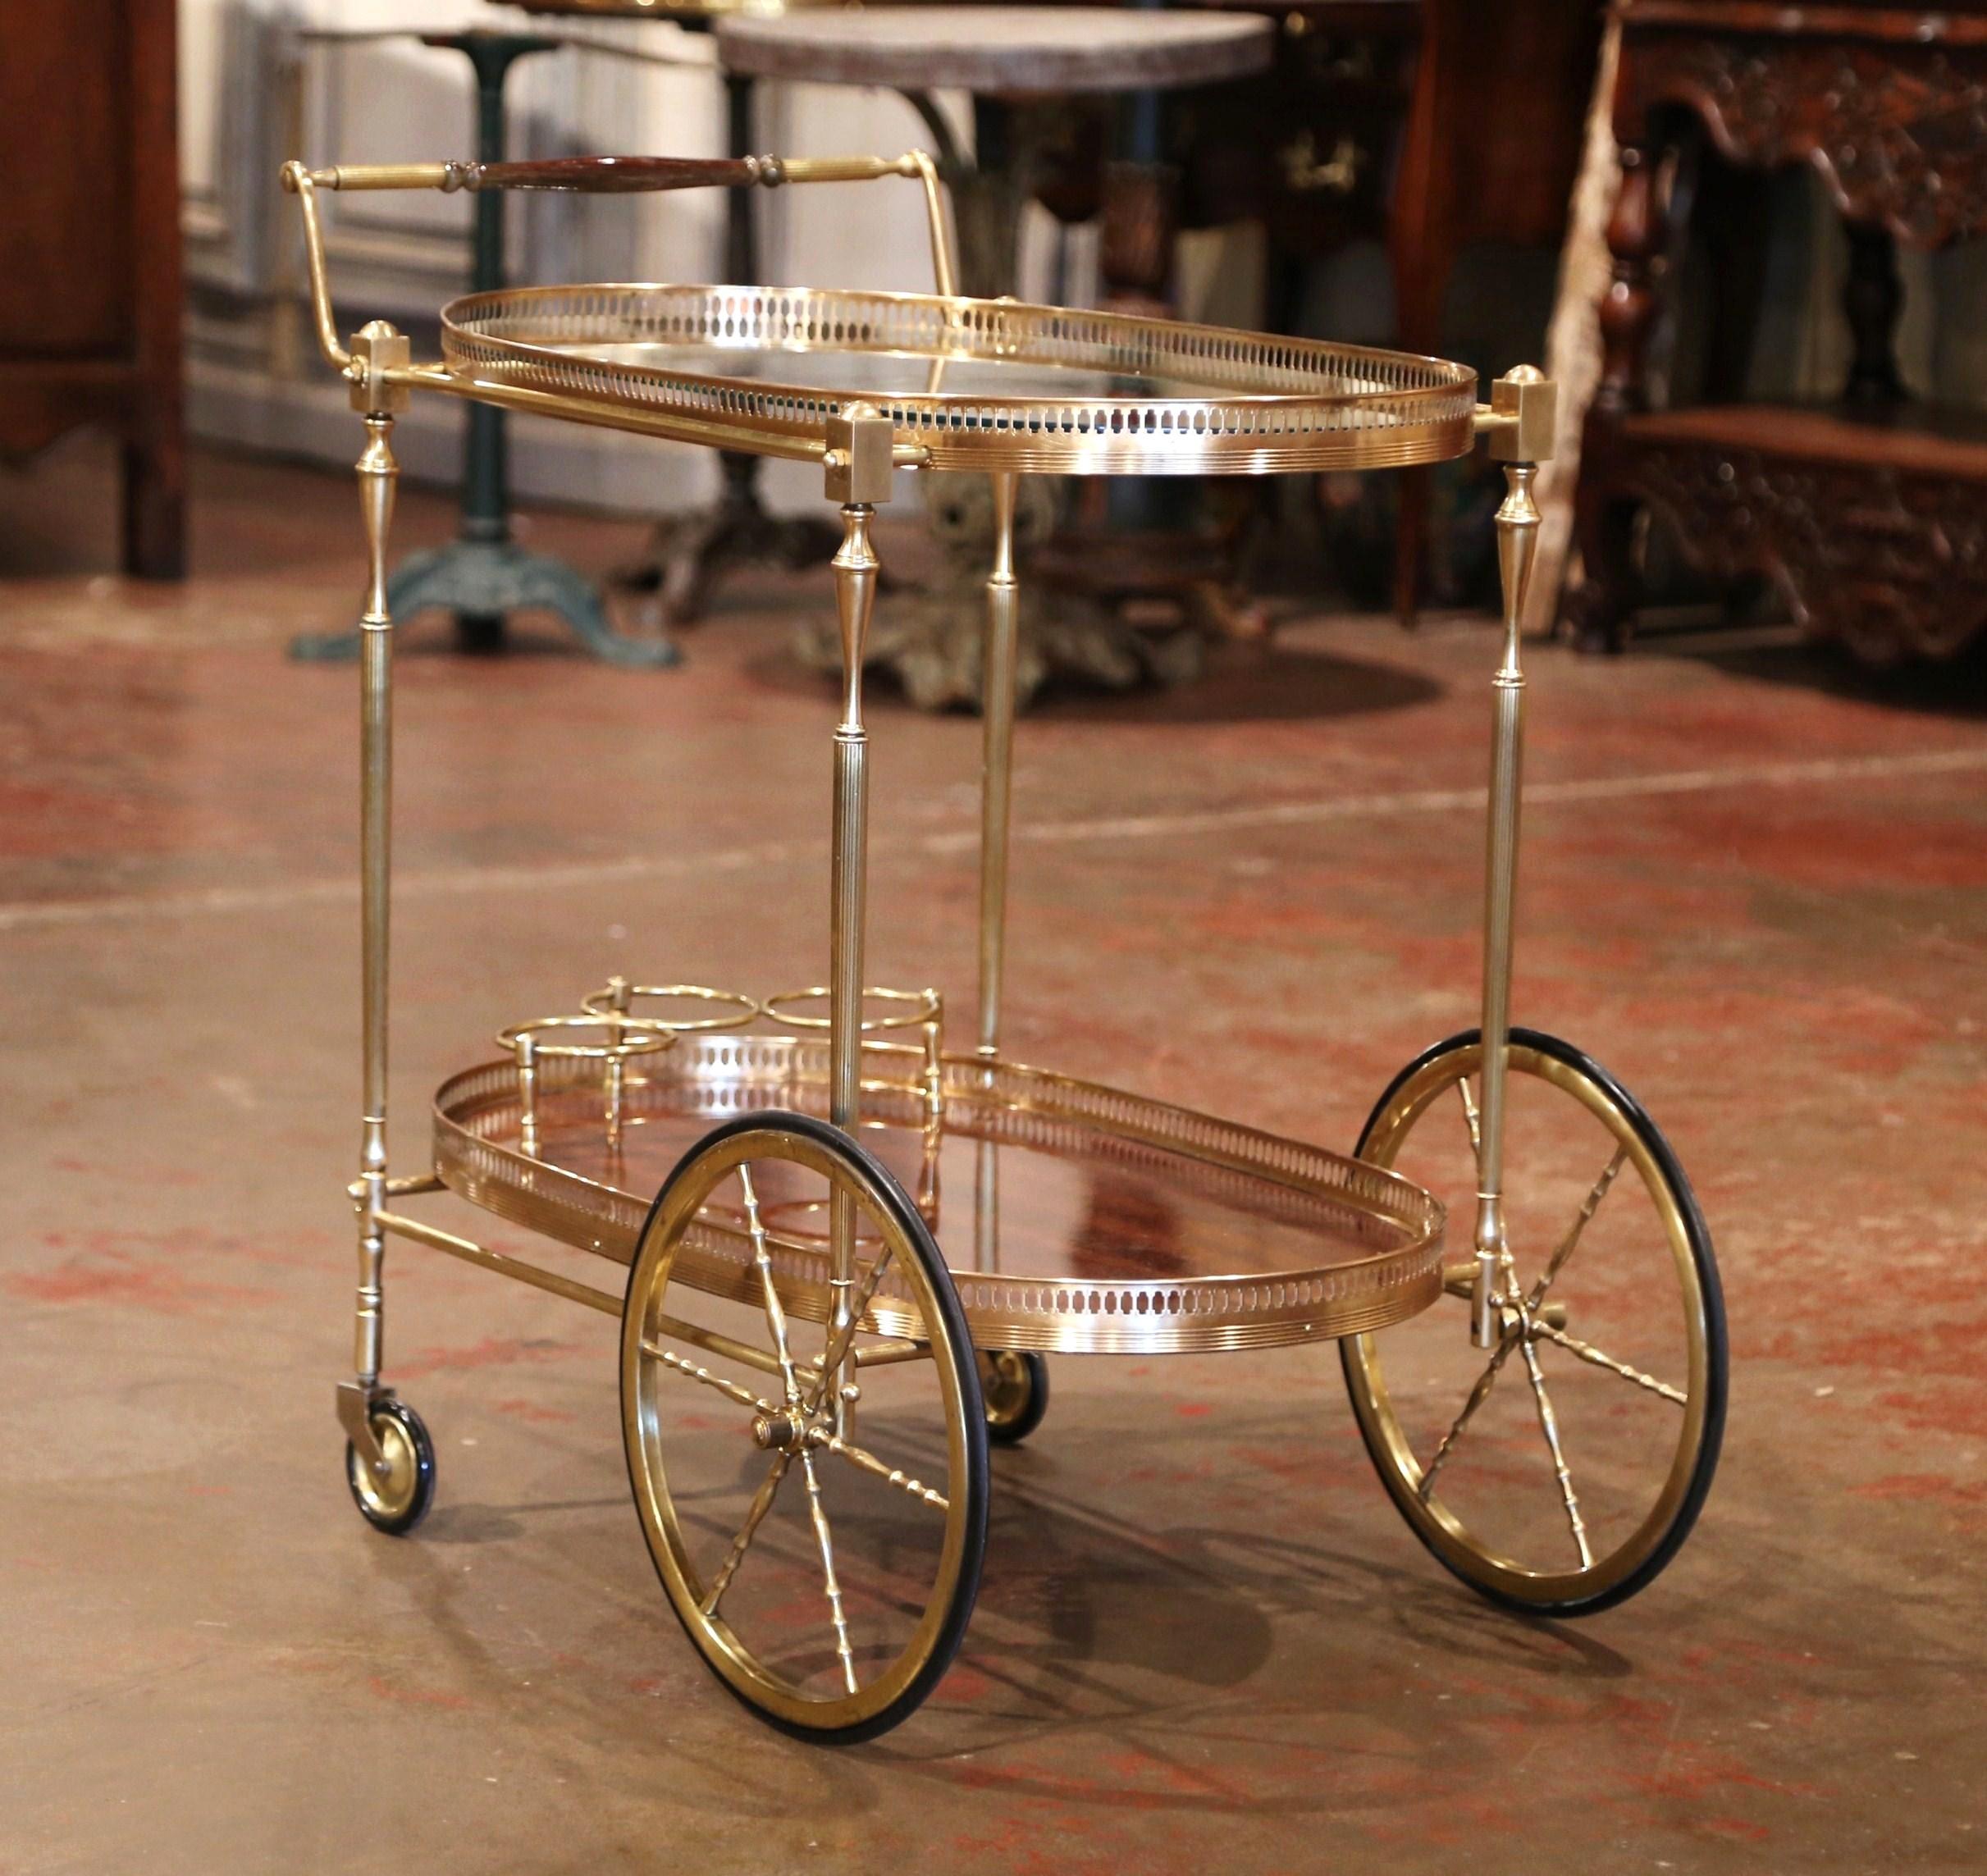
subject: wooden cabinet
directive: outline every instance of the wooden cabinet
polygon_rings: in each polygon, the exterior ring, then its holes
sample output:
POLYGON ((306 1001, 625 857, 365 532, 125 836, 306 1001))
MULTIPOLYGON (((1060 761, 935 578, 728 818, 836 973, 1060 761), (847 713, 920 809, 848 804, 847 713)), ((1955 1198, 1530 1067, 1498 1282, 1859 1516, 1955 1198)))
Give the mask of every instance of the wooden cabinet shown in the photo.
MULTIPOLYGON (((1279 21, 1278 56, 1269 75, 1226 88, 1194 104, 1195 138, 1187 177, 1188 214, 1202 221, 1259 218, 1267 228, 1270 271, 1265 322, 1274 330, 1296 330, 1304 264, 1362 235, 1382 236, 1390 247, 1396 308, 1392 341, 1414 353, 1441 351, 1443 305, 1459 251, 1473 240, 1556 248, 1563 238, 1597 59, 1602 16, 1599 0, 1200 0, 1200 3, 1268 14, 1279 21)), ((1428 476, 1413 471, 1400 478, 1395 601, 1404 619, 1416 611, 1428 512, 1428 476)))
POLYGON ((181 278, 176 119, 176 26, 173 0, 11 0, 0 47, 0 454, 23 459, 77 426, 103 425, 121 437, 124 451, 123 556, 126 571, 148 577, 180 577, 185 568, 185 475, 180 350, 181 278))
MULTIPOLYGON (((1898 243, 1930 249, 1987 232, 1987 0, 1947 0, 1938 8, 1871 3, 1797 8, 1750 0, 1615 0, 1623 32, 1613 111, 1623 176, 1609 231, 1614 276, 1599 310, 1606 367, 1587 425, 1576 513, 1586 578, 1568 607, 1584 643, 1619 647, 1632 615, 1635 521, 1648 512, 1688 561, 1720 582, 1766 576, 1810 635, 1839 641, 1870 663, 1953 654, 1987 629, 1987 413, 1918 404, 1902 393, 1891 341, 1902 299, 1894 262, 1898 243), (1706 139, 1727 163, 1752 170, 1802 162, 1818 171, 1851 231, 1843 305, 1854 353, 1839 398, 1822 407, 1781 408, 1735 401, 1732 372, 1714 372, 1706 402, 1688 410, 1656 409, 1649 361, 1692 198, 1690 150, 1706 139)), ((1757 305, 1758 283, 1741 278, 1756 240, 1736 244, 1721 270, 1720 318, 1757 305)), ((1744 334, 1712 333, 1713 358, 1742 355, 1744 334)))

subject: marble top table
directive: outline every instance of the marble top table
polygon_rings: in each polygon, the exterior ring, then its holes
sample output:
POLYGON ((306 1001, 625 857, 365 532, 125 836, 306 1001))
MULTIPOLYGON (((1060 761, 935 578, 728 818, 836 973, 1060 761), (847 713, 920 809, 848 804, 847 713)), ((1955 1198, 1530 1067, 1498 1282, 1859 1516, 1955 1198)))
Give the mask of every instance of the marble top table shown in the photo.
POLYGON ((766 16, 741 13, 720 18, 715 25, 720 60, 729 71, 753 78, 886 86, 908 92, 957 88, 984 95, 1069 94, 1162 89, 1213 83, 1265 71, 1272 55, 1273 26, 1268 18, 1123 7, 916 4, 856 9, 813 10, 766 16))
MULTIPOLYGON (((1269 67, 1276 28, 1268 17, 1125 7, 969 4, 920 3, 719 17, 713 24, 720 63, 733 78, 890 88, 907 97, 930 128, 952 197, 964 291, 985 298, 1012 290, 1018 217, 1044 166, 1030 139, 1052 131, 1057 112, 1030 103, 1134 94, 1132 145, 1106 167, 1102 268, 1108 299, 1148 304, 1163 297, 1172 248, 1171 173, 1159 160, 1158 94, 1248 77, 1269 67), (976 151, 971 157, 956 145, 930 94, 964 89, 975 98, 976 151), (1114 216, 1112 190, 1131 212, 1114 216)), ((977 491, 925 489, 948 571, 922 592, 892 595, 879 606, 870 641, 873 661, 892 668, 913 702, 930 708, 978 701, 984 605, 980 584, 991 540, 991 511, 977 491)), ((1192 664, 1130 626, 1112 606, 1031 582, 1025 567, 1018 660, 1024 693, 1053 669, 1115 685, 1185 674, 1192 664)), ((1023 538, 1039 538, 1054 525, 1049 510, 1021 516, 1023 538)), ((1027 499, 1053 504, 1045 486, 1029 486, 1027 499)))

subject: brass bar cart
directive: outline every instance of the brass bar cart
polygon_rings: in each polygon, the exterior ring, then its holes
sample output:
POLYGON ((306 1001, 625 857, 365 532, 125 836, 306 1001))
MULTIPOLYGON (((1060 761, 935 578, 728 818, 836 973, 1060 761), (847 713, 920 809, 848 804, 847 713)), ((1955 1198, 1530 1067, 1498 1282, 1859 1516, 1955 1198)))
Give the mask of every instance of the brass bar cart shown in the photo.
POLYGON ((432 1498, 435 1455, 420 1417, 382 1381, 382 1258, 389 1236, 423 1244, 619 1318, 624 1440, 636 1506, 666 1595, 698 1650, 729 1690, 770 1723, 807 1738, 856 1741, 901 1723, 936 1687, 965 1634, 985 1549, 991 1443, 1021 1440, 1043 1420, 1051 1355, 1250 1351, 1336 1340, 1359 1433, 1396 1507, 1436 1558, 1494 1602, 1535 1614, 1596 1612, 1645 1586, 1676 1554, 1709 1491, 1724 1418, 1727 1341, 1711 1239, 1674 1153, 1633 1098, 1578 1049, 1510 1021, 1524 680, 1519 631, 1537 525, 1531 483, 1552 433, 1553 386, 1528 368, 1510 372, 1480 405, 1473 373, 1446 361, 1145 318, 961 297, 955 290, 945 201, 929 157, 592 159, 284 170, 303 213, 318 337, 366 431, 358 468, 371 562, 361 655, 363 1079, 354 1376, 337 1394, 354 1499, 379 1530, 411 1530, 432 1498), (1017 1063, 1001 1051, 1016 588, 1011 536, 1024 474, 1263 474, 1429 464, 1481 440, 1505 464, 1509 492, 1497 518, 1506 600, 1492 724, 1480 1026, 1437 1044, 1395 1078, 1350 1156, 1017 1063), (391 1177, 386 1153, 392 623, 385 595, 396 416, 419 391, 819 466, 841 524, 834 563, 843 667, 833 751, 832 916, 825 983, 778 993, 614 978, 562 1013, 505 1028, 496 1058, 451 1075, 435 1094, 431 1170, 391 1177), (417 363, 403 335, 377 322, 345 343, 335 326, 315 203, 321 189, 760 187, 895 177, 920 185, 939 290, 930 295, 749 286, 583 285, 474 293, 443 309, 441 358, 417 363), (870 986, 864 969, 869 748, 862 669, 879 568, 870 525, 902 470, 989 475, 999 536, 988 582, 978 1006, 972 1048, 948 1051, 939 994, 870 986), (415 1217, 404 1202, 442 1189, 615 1267, 615 1285, 586 1283, 415 1217), (1443 1256, 1451 1202, 1471 1221, 1463 1256, 1443 1256))

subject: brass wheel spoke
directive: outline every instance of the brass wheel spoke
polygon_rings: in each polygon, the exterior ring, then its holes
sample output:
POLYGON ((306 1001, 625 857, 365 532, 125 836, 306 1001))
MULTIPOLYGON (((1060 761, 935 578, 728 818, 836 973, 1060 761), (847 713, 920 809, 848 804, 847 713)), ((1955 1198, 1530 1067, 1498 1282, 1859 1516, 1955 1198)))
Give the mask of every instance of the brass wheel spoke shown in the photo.
POLYGON ((810 1428, 808 1437, 811 1445, 829 1451, 941 1511, 950 1509, 948 1499, 898 1468, 893 1467, 873 1454, 820 1425, 810 1428))
POLYGON ((1518 1337, 1507 1335, 1501 1342, 1476 1381, 1460 1413, 1441 1440, 1416 1489, 1418 1496, 1427 1504, 1437 1476, 1450 1457, 1460 1435, 1491 1393, 1498 1373, 1517 1343, 1518 1337))
POLYGON ((1628 1159, 1628 1148, 1619 1146, 1583 1201, 1570 1227, 1530 1292, 1526 1304, 1528 1311, 1536 1312, 1545 1295, 1576 1249, 1583 1234, 1628 1159))
POLYGON ((700 1365, 689 1361, 662 1345, 645 1338, 640 1342, 642 1352, 672 1371, 712 1387, 740 1405, 766 1416, 774 1415, 779 1410, 770 1403, 700 1365))
POLYGON ((802 1394, 789 1348, 786 1315, 776 1289, 771 1260, 749 1166, 742 1163, 738 1169, 766 1317, 783 1382, 788 1406, 797 1406, 802 1394))
POLYGON ((870 1265, 854 1296, 846 1330, 838 1335, 831 1323, 828 1330, 820 1375, 813 1391, 804 1402, 806 1415, 811 1418, 820 1411, 823 1402, 832 1386, 861 1321, 875 1294, 893 1251, 887 1243, 870 1265))
POLYGON ((1679 1406, 1688 1406, 1688 1394, 1606 1354, 1593 1344, 1536 1320, 1532 1325, 1533 1335, 1552 1341, 1581 1360, 1615 1374, 1679 1406))
POLYGON ((1521 1332, 1518 1337, 1536 1399, 1539 1419, 1551 1457, 1564 1509, 1583 1569, 1592 1568, 1593 1559, 1570 1475, 1564 1454, 1556 1418, 1546 1389, 1542 1370, 1531 1339, 1521 1332))
POLYGON ((1482 1147, 1480 1113, 1467 1075, 1463 1075, 1456 1083, 1462 1105, 1473 1154, 1473 1160, 1480 1162, 1482 1147))
POLYGON ((811 1450, 802 1449, 801 1455, 812 1518, 822 1561, 824 1589, 829 1607, 847 1691, 852 1695, 860 1691, 835 1566, 831 1532, 820 1494, 819 1480, 811 1450))
POLYGON ((721 1599, 737 1572, 761 1522, 770 1510, 781 1483, 791 1463, 792 1454, 783 1451, 776 1454, 721 1566, 699 1605, 706 1617, 714 1614, 721 1599))

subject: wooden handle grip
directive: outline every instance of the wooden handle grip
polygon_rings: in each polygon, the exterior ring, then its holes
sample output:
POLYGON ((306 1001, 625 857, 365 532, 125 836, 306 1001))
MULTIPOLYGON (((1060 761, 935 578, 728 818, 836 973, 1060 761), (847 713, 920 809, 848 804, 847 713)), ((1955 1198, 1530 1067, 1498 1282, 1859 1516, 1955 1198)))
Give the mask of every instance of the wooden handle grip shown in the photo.
POLYGON ((464 165, 464 186, 473 190, 501 188, 611 193, 654 192, 687 188, 747 186, 761 180, 761 164, 757 158, 697 159, 654 157, 602 156, 464 165))

